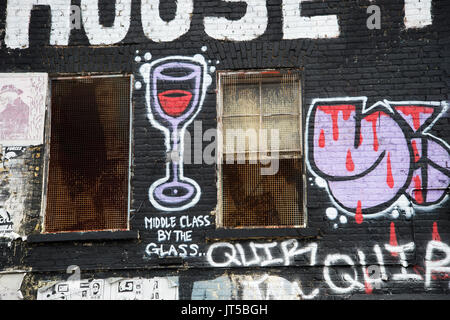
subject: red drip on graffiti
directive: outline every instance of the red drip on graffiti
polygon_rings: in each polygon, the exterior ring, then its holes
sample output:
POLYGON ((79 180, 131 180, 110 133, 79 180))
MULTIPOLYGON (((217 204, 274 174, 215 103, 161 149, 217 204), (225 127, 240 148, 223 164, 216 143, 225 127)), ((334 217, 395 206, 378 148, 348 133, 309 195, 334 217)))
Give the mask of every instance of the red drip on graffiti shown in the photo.
POLYGON ((361 201, 359 200, 357 204, 356 214, 355 216, 355 220, 357 224, 361 224, 363 222, 362 205, 361 201))
POLYGON ((417 130, 419 129, 421 125, 420 120, 420 116, 422 113, 427 114, 432 114, 434 111, 434 109, 430 107, 410 106, 399 106, 395 109, 402 113, 406 116, 410 116, 412 117, 414 129, 417 130))
POLYGON ((320 148, 324 148, 325 146, 325 136, 323 128, 320 133, 319 140, 319 146, 320 148))
POLYGON ((424 202, 423 200, 423 196, 421 188, 421 180, 419 176, 415 176, 413 179, 414 183, 414 197, 416 201, 416 202, 420 204, 424 202))
POLYGON ((391 163, 390 154, 388 151, 387 162, 387 177, 386 182, 388 186, 388 187, 392 189, 394 186, 394 179, 393 177, 391 163))
POLYGON ((323 112, 329 115, 331 115, 332 119, 333 134, 333 138, 336 142, 339 138, 339 136, 338 117, 340 112, 342 112, 343 116, 343 118, 346 122, 350 117, 351 113, 355 111, 355 106, 351 105, 336 105, 334 106, 319 106, 318 109, 323 112))
MULTIPOLYGON (((365 293, 368 294, 372 294, 373 290, 373 288, 369 282, 365 278, 365 293)), ((368 270, 369 269, 365 268, 365 273, 367 277, 368 279, 369 277, 369 275, 368 270)))
POLYGON ((438 232, 437 223, 438 222, 434 222, 433 224, 432 239, 433 241, 437 241, 441 242, 441 238, 438 232))
MULTIPOLYGON (((390 242, 389 240, 390 245, 394 247, 398 246, 398 243, 395 230, 395 226, 394 222, 391 222, 390 227, 390 242)), ((391 254, 393 257, 397 257, 398 255, 398 253, 396 252, 391 252, 391 254)))
POLYGON ((354 171, 355 167, 352 157, 352 155, 350 150, 349 148, 347 153, 346 160, 346 169, 350 172, 354 171))
POLYGON ((380 111, 378 112, 376 112, 364 118, 366 121, 371 122, 372 122, 373 138, 373 150, 377 152, 379 148, 379 144, 377 132, 377 123, 381 115, 382 116, 389 116, 385 113, 380 111))
POLYGON ((412 141, 412 145, 414 156, 415 163, 416 161, 417 163, 420 159, 420 155, 418 151, 417 144, 415 140, 412 141))
POLYGON ((358 147, 359 146, 361 146, 363 141, 363 137, 361 132, 360 134, 360 138, 358 147))

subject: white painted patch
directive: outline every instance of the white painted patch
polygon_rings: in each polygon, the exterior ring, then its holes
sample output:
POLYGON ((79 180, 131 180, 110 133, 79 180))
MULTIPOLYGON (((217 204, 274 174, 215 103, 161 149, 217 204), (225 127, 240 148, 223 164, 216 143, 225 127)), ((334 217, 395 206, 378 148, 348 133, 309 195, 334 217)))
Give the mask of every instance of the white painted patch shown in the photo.
POLYGON ((399 216, 399 211, 397 210, 393 210, 391 214, 391 215, 393 219, 397 219, 399 216))
POLYGON ((282 4, 283 16, 283 32, 284 34, 283 39, 314 38, 334 38, 339 37, 340 33, 339 29, 338 20, 336 15, 328 15, 308 17, 301 15, 301 6, 303 2, 312 1, 310 0, 283 0, 282 4))
POLYGON ((135 89, 140 90, 142 87, 142 83, 139 81, 138 80, 135 84, 135 89))
POLYGON ((339 217, 339 220, 341 224, 346 224, 348 221, 346 216, 342 215, 339 217))
POLYGON ((338 212, 335 208, 331 207, 326 209, 326 214, 329 220, 335 220, 337 218, 338 212))
POLYGON ((245 2, 247 5, 246 13, 240 20, 229 20, 223 17, 205 17, 204 22, 205 32, 211 37, 218 40, 243 41, 248 41, 253 40, 263 35, 266 30, 268 23, 268 14, 266 4, 266 0, 225 0, 223 1, 232 3, 241 2, 245 2))
POLYGON ((144 58, 146 61, 150 61, 152 58, 152 54, 150 52, 146 52, 148 53, 145 53, 144 58))
POLYGON ((323 188, 327 188, 327 184, 326 180, 322 179, 324 178, 316 177, 315 182, 317 186, 323 188))
POLYGON ((84 29, 91 45, 109 45, 117 43, 123 40, 128 32, 130 26, 131 14, 131 0, 115 0, 115 17, 113 26, 109 27, 105 27, 100 24, 100 15, 98 3, 100 1, 85 0, 81 0, 81 6, 83 23, 84 29))
POLYGON ((206 52, 207 51, 207 47, 206 46, 202 46, 201 50, 202 52, 206 52))
POLYGON ((144 34, 151 40, 157 42, 165 42, 172 41, 187 33, 190 28, 193 11, 193 0, 180 0, 176 1, 177 7, 174 19, 169 22, 162 20, 159 12, 160 0, 148 0, 146 1, 142 1, 141 6, 141 18, 144 34))
POLYGON ((432 24, 432 18, 431 14, 432 0, 405 0, 405 5, 404 9, 405 13, 404 23, 406 28, 422 28, 432 24))
POLYGON ((135 58, 135 62, 140 63, 142 59, 141 58, 140 56, 136 56, 135 58))

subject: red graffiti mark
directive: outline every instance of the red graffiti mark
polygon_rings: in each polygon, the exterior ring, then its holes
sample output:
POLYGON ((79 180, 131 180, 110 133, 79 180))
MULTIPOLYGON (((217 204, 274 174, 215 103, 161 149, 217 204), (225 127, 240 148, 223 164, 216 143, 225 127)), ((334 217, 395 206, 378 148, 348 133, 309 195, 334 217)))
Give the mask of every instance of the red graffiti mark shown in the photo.
POLYGON ((361 224, 363 222, 362 205, 361 201, 359 200, 357 204, 356 214, 355 216, 355 220, 357 224, 361 224))
MULTIPOLYGON (((434 271, 439 274, 438 275, 437 277, 435 274, 431 274, 432 281, 433 280, 443 280, 450 279, 450 275, 447 273, 442 272, 438 272, 434 271)), ((423 267, 416 265, 414 266, 413 267, 413 271, 417 274, 424 280, 424 277, 426 273, 425 269, 423 267)))
POLYGON ((417 202, 418 203, 420 204, 424 202, 421 187, 421 181, 420 176, 416 176, 413 178, 414 184, 414 197, 417 202))
POLYGON ((363 142, 363 137, 361 132, 360 134, 360 136, 359 145, 357 146, 361 146, 363 142))
MULTIPOLYGON (((390 239, 389 244, 394 247, 394 246, 398 246, 398 243, 396 234, 395 230, 395 226, 394 222, 391 222, 390 227, 390 239)), ((398 255, 398 253, 396 252, 391 252, 391 254, 393 257, 397 257, 398 255)))
POLYGON ((432 239, 433 241, 437 241, 441 242, 441 238, 439 233, 438 232, 437 222, 434 222, 433 224, 432 239))
POLYGON ((319 140, 319 146, 320 148, 324 148, 325 146, 325 136, 323 128, 320 133, 319 140))
POLYGON ((355 167, 352 157, 352 155, 350 150, 349 148, 347 153, 346 160, 346 169, 350 172, 354 171, 355 167))
POLYGON ((161 106, 168 115, 176 117, 182 114, 188 106, 192 98, 192 94, 188 91, 180 90, 167 90, 157 95, 161 104, 161 106))
POLYGON ((423 281, 424 279, 423 274, 424 276, 425 272, 424 268, 421 267, 417 265, 415 265, 414 267, 413 265, 413 270, 416 274, 420 276, 423 281))
POLYGON ((336 142, 339 138, 339 136, 338 117, 340 112, 342 111, 343 117, 343 118, 346 122, 350 117, 351 113, 355 111, 355 106, 351 105, 336 105, 334 106, 319 106, 318 109, 323 112, 329 115, 331 115, 332 119, 333 133, 333 138, 336 142))
POLYGON ((373 137, 373 147, 374 151, 378 151, 379 147, 379 144, 377 132, 377 123, 380 117, 382 116, 386 116, 390 117, 385 113, 380 111, 378 112, 376 112, 364 118, 367 121, 372 123, 373 137))
MULTIPOLYGON (((372 294, 373 290, 373 288, 369 282, 365 278, 365 293, 368 294, 372 294)), ((367 267, 366 269, 365 267, 365 273, 368 279, 369 278, 370 278, 368 271, 367 267)))
POLYGON ((399 106, 395 109, 402 113, 406 116, 410 116, 412 117, 414 129, 417 130, 421 127, 420 121, 420 114, 423 113, 428 114, 432 114, 434 111, 434 109, 430 107, 410 106, 399 106))
POLYGON ((387 180, 386 180, 388 187, 392 189, 394 186, 394 179, 393 177, 391 163, 390 154, 388 151, 387 162, 387 180))
POLYGON ((412 145, 414 156, 415 163, 416 161, 417 163, 420 159, 420 155, 418 151, 417 144, 415 140, 412 141, 412 145))

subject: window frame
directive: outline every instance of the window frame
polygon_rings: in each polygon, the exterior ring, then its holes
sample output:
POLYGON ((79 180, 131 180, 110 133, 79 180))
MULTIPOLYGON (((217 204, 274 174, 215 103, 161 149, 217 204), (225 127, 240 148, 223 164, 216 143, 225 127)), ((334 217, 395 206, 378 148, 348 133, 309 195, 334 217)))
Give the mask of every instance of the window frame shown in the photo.
MULTIPOLYGON (((304 84, 303 69, 295 68, 281 68, 277 69, 257 69, 235 70, 218 70, 216 73, 216 112, 218 139, 217 143, 216 168, 216 174, 217 204, 214 212, 215 220, 216 230, 226 230, 231 232, 241 230, 253 230, 282 229, 289 230, 293 229, 300 230, 306 230, 308 226, 307 199, 307 169, 305 159, 305 144, 303 131, 305 120, 305 113, 303 109, 304 103, 304 96, 303 92, 304 84), (222 77, 235 74, 244 75, 255 75, 274 72, 281 73, 294 72, 298 74, 299 78, 298 82, 299 88, 299 137, 301 146, 299 150, 302 164, 302 175, 303 191, 299 198, 302 197, 302 208, 298 208, 303 216, 303 225, 254 226, 232 227, 226 227, 223 223, 223 161, 225 154, 223 148, 223 118, 224 102, 222 77)), ((260 117, 264 116, 261 112, 260 117)))
MULTIPOLYGON (((69 234, 78 235, 85 235, 80 237, 81 240, 85 240, 97 239, 97 236, 109 238, 111 233, 118 234, 122 234, 117 238, 132 239, 136 238, 127 234, 132 231, 130 222, 131 218, 131 204, 132 200, 131 185, 132 173, 133 153, 133 118, 134 114, 133 93, 134 75, 126 73, 124 74, 106 74, 84 75, 62 75, 60 74, 48 77, 48 88, 46 106, 44 138, 43 167, 41 201, 41 207, 40 214, 42 221, 40 235, 50 236, 49 241, 63 241, 69 234), (86 231, 68 231, 46 232, 45 228, 45 224, 47 216, 47 197, 50 156, 52 108, 52 82, 55 80, 65 80, 90 79, 104 78, 129 78, 129 86, 130 90, 129 94, 129 146, 128 150, 129 154, 128 161, 127 221, 127 226, 126 230, 120 229, 92 230, 86 231), (50 237, 54 235, 57 237, 50 237)), ((43 239, 37 237, 36 242, 47 241, 47 237, 43 239)), ((74 241, 74 237, 69 237, 70 241, 74 241)))

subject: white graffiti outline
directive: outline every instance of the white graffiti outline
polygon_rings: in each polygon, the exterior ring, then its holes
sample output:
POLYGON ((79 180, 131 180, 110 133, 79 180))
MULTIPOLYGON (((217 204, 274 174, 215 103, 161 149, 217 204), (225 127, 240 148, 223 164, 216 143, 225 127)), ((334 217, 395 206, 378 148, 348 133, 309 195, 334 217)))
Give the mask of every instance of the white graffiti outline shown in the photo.
POLYGON ((147 115, 152 125, 163 132, 165 136, 165 140, 166 152, 170 151, 170 130, 156 121, 152 113, 150 105, 151 101, 150 78, 151 70, 155 65, 168 60, 176 60, 189 62, 193 61, 199 63, 203 66, 203 80, 202 91, 199 96, 199 106, 189 120, 185 122, 180 130, 179 158, 178 163, 180 170, 180 179, 187 181, 193 185, 196 190, 196 194, 192 201, 180 207, 164 207, 157 203, 153 196, 154 190, 158 184, 164 183, 170 179, 170 164, 166 162, 166 176, 153 183, 149 189, 149 195, 150 201, 155 208, 166 211, 181 211, 192 207, 199 201, 201 194, 200 186, 193 180, 184 176, 183 160, 184 158, 184 140, 186 128, 189 126, 201 110, 206 96, 206 92, 212 80, 208 72, 208 66, 203 56, 199 54, 192 57, 182 56, 171 56, 159 59, 145 64, 140 67, 140 72, 146 85, 146 91, 145 96, 147 107, 147 115))

